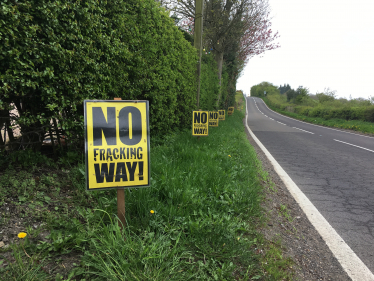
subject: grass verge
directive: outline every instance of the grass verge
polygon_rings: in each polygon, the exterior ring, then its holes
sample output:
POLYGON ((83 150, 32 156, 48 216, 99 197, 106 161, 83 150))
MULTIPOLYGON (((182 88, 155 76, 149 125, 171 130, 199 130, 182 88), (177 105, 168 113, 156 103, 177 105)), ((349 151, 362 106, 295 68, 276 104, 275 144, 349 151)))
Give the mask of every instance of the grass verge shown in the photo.
POLYGON ((335 118, 331 119, 326 119, 319 117, 311 117, 291 112, 282 110, 271 105, 267 102, 267 98, 263 98, 268 107, 277 112, 290 117, 310 123, 325 126, 337 128, 353 130, 355 131, 374 135, 374 123, 357 120, 347 120, 335 118))
POLYGON ((256 227, 264 220, 261 210, 263 172, 254 150, 249 144, 242 124, 243 112, 237 111, 220 123, 218 128, 210 128, 209 137, 193 138, 190 131, 179 132, 165 138, 162 144, 154 145, 151 150, 152 168, 151 186, 147 188, 126 190, 126 226, 121 232, 116 219, 116 190, 89 192, 85 191, 84 166, 81 154, 70 152, 57 161, 52 161, 44 156, 28 152, 8 159, 9 166, 0 173, 0 227, 3 231, 0 238, 7 243, 0 251, 0 274, 3 280, 255 280, 276 280, 289 279, 288 263, 282 258, 280 246, 269 245, 256 231, 256 227), (27 232, 26 238, 20 240, 16 235, 21 231, 27 232))

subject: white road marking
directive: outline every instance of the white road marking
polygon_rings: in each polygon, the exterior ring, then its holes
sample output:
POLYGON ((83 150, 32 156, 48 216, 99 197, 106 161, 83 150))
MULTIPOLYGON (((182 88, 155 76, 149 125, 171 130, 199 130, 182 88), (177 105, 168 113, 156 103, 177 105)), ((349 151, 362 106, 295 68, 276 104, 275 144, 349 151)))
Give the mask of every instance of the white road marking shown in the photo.
POLYGON ((374 151, 363 147, 352 144, 342 141, 334 139, 334 141, 340 142, 345 144, 349 145, 362 149, 369 151, 374 153, 374 151))
POLYGON ((261 100, 269 110, 276 114, 277 114, 283 117, 291 119, 302 123, 306 124, 323 128, 340 132, 350 134, 359 136, 369 138, 374 138, 374 137, 359 134, 343 131, 336 129, 335 129, 328 127, 323 126, 310 123, 302 121, 286 116, 274 111, 268 107, 266 103, 262 100, 261 100))
POLYGON ((307 133, 314 134, 314 133, 308 131, 295 127, 292 128, 303 131, 307 133))
POLYGON ((277 121, 279 123, 283 125, 287 125, 281 122, 277 121))
POLYGON ((248 126, 248 111, 246 111, 246 127, 251 136, 262 150, 274 167, 275 170, 287 187, 288 190, 305 213, 309 220, 319 233, 326 243, 343 268, 353 281, 374 281, 374 276, 364 263, 361 260, 345 242, 335 230, 321 214, 313 204, 298 187, 278 163, 270 153, 257 138, 248 126))

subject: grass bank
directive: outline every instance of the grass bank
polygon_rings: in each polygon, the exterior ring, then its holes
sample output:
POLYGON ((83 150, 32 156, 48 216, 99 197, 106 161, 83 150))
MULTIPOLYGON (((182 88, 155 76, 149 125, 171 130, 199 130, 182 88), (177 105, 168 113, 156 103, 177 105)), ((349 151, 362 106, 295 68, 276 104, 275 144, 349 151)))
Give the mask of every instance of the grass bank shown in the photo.
POLYGON ((2 280, 258 280, 274 280, 289 279, 288 263, 284 263, 279 247, 266 253, 266 243, 256 231, 256 227, 264 220, 260 205, 263 198, 261 182, 267 179, 253 149, 248 143, 242 122, 245 113, 236 110, 234 115, 221 122, 218 128, 210 128, 209 137, 193 138, 190 131, 177 132, 162 140, 153 140, 151 151, 151 186, 147 188, 126 190, 126 216, 127 224, 123 231, 118 228, 116 214, 116 190, 89 192, 85 191, 85 183, 83 155, 72 151, 57 160, 27 151, 13 154, 3 162, 0 174, 0 227, 2 231, 0 239, 5 244, 0 247, 0 274, 2 280), (16 236, 22 231, 28 234, 22 239, 16 236))
POLYGON ((310 123, 325 126, 337 128, 353 130, 359 132, 370 134, 374 134, 374 123, 357 120, 346 120, 337 118, 327 119, 319 117, 313 117, 307 116, 293 112, 279 109, 281 108, 276 107, 271 103, 267 97, 262 98, 268 106, 268 107, 277 112, 290 117, 310 123))

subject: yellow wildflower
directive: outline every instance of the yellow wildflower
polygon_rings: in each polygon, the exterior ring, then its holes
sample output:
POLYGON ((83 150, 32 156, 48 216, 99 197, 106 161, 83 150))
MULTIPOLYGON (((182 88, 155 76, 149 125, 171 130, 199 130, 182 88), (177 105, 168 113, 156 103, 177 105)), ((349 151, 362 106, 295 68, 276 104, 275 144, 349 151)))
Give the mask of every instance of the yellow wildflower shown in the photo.
POLYGON ((155 213, 154 210, 150 210, 150 213, 153 214, 155 213))
POLYGON ((27 235, 28 234, 24 232, 20 232, 19 234, 18 232, 18 238, 22 239, 26 237, 27 235))
POLYGON ((231 155, 228 155, 228 157, 231 157, 231 155))

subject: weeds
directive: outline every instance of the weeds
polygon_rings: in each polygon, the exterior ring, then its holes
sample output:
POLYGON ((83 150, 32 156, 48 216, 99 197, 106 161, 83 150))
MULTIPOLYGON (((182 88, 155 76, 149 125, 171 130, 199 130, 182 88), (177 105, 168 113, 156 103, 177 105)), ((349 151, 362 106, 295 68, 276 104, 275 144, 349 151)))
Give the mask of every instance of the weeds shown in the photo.
MULTIPOLYGON (((261 255, 254 250, 257 244, 256 222, 262 217, 260 205, 262 198, 261 180, 271 184, 270 178, 262 172, 254 150, 248 143, 242 124, 243 113, 238 111, 220 124, 219 128, 210 128, 209 137, 198 140, 192 137, 190 131, 182 131, 166 137, 164 144, 158 143, 151 148, 151 187, 126 190, 126 226, 120 230, 116 215, 116 190, 85 191, 84 163, 75 163, 81 156, 72 154, 50 166, 35 165, 34 169, 27 171, 14 162, 11 167, 1 174, 0 188, 1 202, 0 211, 5 211, 8 205, 16 211, 7 215, 12 220, 23 216, 23 230, 28 232, 28 242, 21 248, 15 243, 11 250, 4 252, 8 254, 6 265, 0 266, 0 274, 8 273, 4 280, 64 280, 81 280, 252 280, 282 275, 281 270, 288 270, 281 263, 283 258, 268 256, 275 263, 264 267, 261 255), (60 262, 70 266, 64 271, 58 271, 60 262), (69 255, 74 255, 75 259, 69 263, 69 255), (26 273, 28 279, 23 279, 26 273)), ((9 224, 8 219, 2 219, 1 224, 9 224)))

